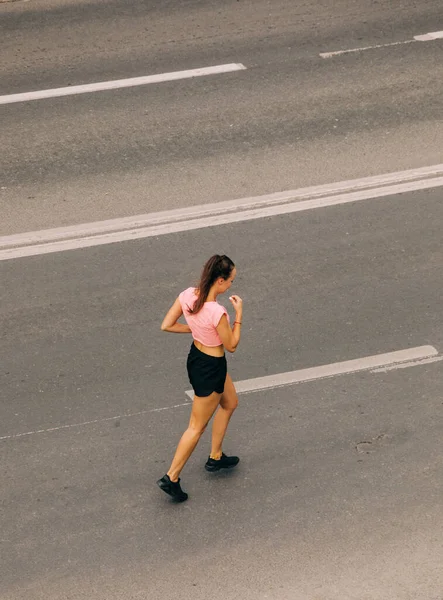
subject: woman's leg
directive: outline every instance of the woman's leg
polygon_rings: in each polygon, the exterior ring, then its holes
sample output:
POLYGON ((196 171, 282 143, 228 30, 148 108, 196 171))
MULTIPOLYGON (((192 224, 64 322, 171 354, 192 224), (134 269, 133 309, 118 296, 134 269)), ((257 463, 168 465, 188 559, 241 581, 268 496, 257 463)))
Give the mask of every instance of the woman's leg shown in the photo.
POLYGON ((180 440, 170 468, 167 473, 171 481, 177 481, 180 473, 196 446, 209 421, 214 413, 220 401, 221 395, 214 392, 210 396, 204 397, 200 397, 194 396, 194 398, 189 425, 180 440))
POLYGON ((221 457, 222 451, 222 445, 229 421, 238 404, 238 397, 231 376, 227 374, 223 393, 220 400, 220 405, 213 420, 212 431, 212 441, 210 457, 217 460, 221 457))

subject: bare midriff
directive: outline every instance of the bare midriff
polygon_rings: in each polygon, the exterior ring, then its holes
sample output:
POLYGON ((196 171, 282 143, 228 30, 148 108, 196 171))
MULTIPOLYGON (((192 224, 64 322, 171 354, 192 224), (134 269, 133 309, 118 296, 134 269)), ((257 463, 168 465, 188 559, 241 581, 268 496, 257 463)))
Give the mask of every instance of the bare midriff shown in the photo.
POLYGON ((222 345, 216 346, 214 347, 210 346, 206 346, 200 342, 196 340, 194 340, 194 344, 198 350, 202 352, 211 356, 218 357, 223 357, 224 355, 224 346, 222 345))

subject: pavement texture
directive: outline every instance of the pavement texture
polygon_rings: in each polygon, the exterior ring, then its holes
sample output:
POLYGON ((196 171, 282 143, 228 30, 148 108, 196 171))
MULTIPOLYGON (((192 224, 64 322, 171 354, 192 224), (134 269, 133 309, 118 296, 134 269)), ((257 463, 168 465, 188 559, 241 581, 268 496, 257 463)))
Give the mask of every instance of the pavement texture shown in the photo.
POLYGON ((441 14, 440 2, 404 2, 400 8, 382 3, 342 0, 333 3, 246 1, 212 2, 48 3, 38 1, 3 5, 0 23, 4 62, 0 93, 7 94, 139 76, 241 61, 248 70, 235 73, 114 91, 2 106, 0 135, 9 152, 0 155, 2 218, 1 235, 272 192, 439 163, 442 159, 443 131, 441 116, 442 41, 391 47, 324 60, 319 52, 407 40, 418 34, 436 30, 441 14))
MULTIPOLYGON (((443 600, 442 361, 379 373, 361 372, 241 396, 226 439, 225 452, 240 454, 240 466, 230 473, 208 474, 204 469, 211 432, 207 431, 181 476, 190 501, 173 506, 154 483, 166 470, 189 415, 185 361, 191 338, 161 333, 160 321, 180 291, 196 282, 203 262, 215 252, 230 254, 238 268, 234 291, 244 298, 243 340, 227 366, 236 381, 430 344, 443 354, 442 273, 442 187, 291 214, 96 247, 0 262, 0 521, 1 600, 238 600, 443 600)), ((381 3, 374 0, 300 1, 150 1, 35 0, 0 4, 1 95, 235 62, 245 63, 246 71, 165 84, 0 106, 0 236, 9 234, 268 193, 443 162, 442 41, 394 46, 324 60, 318 53, 408 40, 418 34, 443 29, 440 1, 381 3)))
POLYGON ((1 436, 66 427, 2 440, 3 595, 6 600, 26 598, 199 598, 360 599, 438 599, 443 585, 441 442, 442 434, 441 362, 381 374, 361 373, 242 396, 226 442, 226 451, 240 453, 242 461, 237 471, 210 477, 202 468, 207 456, 207 433, 183 473, 183 485, 191 497, 186 505, 172 506, 154 484, 167 468, 176 442, 188 419, 189 407, 160 410, 186 402, 185 358, 190 338, 160 333, 159 322, 177 293, 198 273, 201 257, 215 248, 240 257, 234 290, 245 297, 245 323, 241 349, 229 359, 229 370, 237 380, 427 344, 443 349, 440 272, 443 258, 439 234, 443 210, 439 190, 423 192, 193 232, 2 263, 3 395, 1 436))

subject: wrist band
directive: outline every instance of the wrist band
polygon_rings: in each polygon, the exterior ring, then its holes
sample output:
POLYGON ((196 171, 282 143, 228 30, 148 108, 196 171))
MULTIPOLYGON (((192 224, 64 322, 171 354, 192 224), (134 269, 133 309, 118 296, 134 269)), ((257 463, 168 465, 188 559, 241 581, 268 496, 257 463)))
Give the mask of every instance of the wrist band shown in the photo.
POLYGON ((238 321, 234 321, 234 325, 236 323, 241 325, 242 323, 238 321))

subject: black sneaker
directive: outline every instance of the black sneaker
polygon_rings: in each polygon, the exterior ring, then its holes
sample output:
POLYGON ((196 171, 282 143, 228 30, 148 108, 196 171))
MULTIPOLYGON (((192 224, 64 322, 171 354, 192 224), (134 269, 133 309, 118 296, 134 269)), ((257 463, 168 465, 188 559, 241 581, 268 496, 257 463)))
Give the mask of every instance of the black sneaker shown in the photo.
POLYGON ((223 452, 221 458, 217 460, 209 457, 205 465, 205 470, 212 472, 217 471, 224 468, 227 469, 235 467, 240 461, 239 457, 235 456, 226 456, 223 452))
POLYGON ((171 496, 176 502, 182 502, 188 500, 188 494, 181 489, 180 483, 180 479, 176 482, 172 482, 167 474, 157 481, 157 485, 167 494, 171 496))

